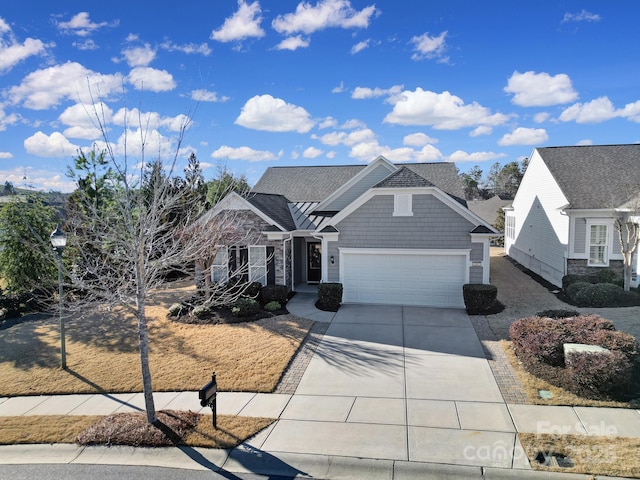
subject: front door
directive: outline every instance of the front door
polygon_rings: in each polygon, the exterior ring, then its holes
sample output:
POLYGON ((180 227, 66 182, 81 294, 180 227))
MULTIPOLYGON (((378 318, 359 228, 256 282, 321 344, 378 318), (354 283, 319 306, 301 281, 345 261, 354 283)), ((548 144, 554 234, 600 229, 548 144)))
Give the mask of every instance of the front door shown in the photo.
POLYGON ((307 283, 319 283, 321 279, 321 243, 307 243, 307 283))

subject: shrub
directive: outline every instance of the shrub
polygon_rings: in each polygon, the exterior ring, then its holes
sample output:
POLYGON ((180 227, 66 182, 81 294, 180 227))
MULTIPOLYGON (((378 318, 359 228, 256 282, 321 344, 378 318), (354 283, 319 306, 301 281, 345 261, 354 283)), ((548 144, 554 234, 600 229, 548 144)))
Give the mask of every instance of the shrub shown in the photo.
POLYGON ((276 301, 271 301, 264 305, 264 310, 271 312, 280 310, 282 307, 280 303, 276 301))
POLYGON ((228 294, 232 295, 236 295, 240 294, 246 298, 252 298, 258 300, 261 292, 262 286, 259 282, 245 282, 236 280, 232 280, 227 283, 226 288, 228 294))
POLYGON ((316 303, 317 308, 322 310, 335 312, 339 309, 342 299, 343 287, 341 283, 320 283, 318 286, 318 300, 316 303))
POLYGON ((184 314, 186 310, 186 307, 180 303, 173 303, 169 308, 168 312, 168 316, 171 317, 178 318, 184 314))
POLYGON ((578 282, 587 283, 593 283, 588 276, 584 275, 572 274, 567 274, 562 279, 562 287, 563 291, 567 292, 568 287, 573 284, 578 282))
POLYGON ((209 308, 207 306, 203 305, 198 305, 193 308, 192 313, 195 317, 199 318, 203 318, 208 316, 211 312, 209 308))
POLYGON ((265 304, 272 302, 277 302, 282 305, 286 304, 287 300, 288 290, 285 285, 277 284, 269 285, 262 288, 262 299, 265 304))
POLYGON ((481 314, 489 310, 496 303, 497 297, 497 286, 486 284, 465 284, 463 287, 463 297, 467 313, 474 315, 477 314, 481 314))
POLYGON ((585 343, 598 345, 613 351, 613 350, 622 352, 630 362, 634 362, 638 354, 639 347, 638 342, 634 336, 622 331, 601 330, 590 333, 585 339, 585 343))
POLYGON ((605 268, 603 269, 599 269, 595 276, 596 281, 593 283, 608 283, 616 285, 622 287, 624 284, 624 279, 620 276, 613 270, 609 268, 605 268))
POLYGON ((633 374, 633 363, 638 354, 639 346, 635 338, 627 333, 615 331, 613 323, 596 315, 589 315, 570 318, 531 317, 517 320, 510 325, 510 335, 515 353, 529 372, 553 384, 571 391, 579 395, 595 398, 611 398, 623 393, 625 386, 629 384, 633 374), (579 343, 597 345, 608 349, 611 353, 597 353, 575 352, 565 359, 563 348, 564 343, 579 343))
POLYGON ((239 298, 234 304, 231 310, 234 315, 238 317, 247 317, 255 314, 259 312, 260 308, 259 302, 254 299, 250 298, 239 298))
POLYGON ((591 397, 598 394, 610 395, 620 392, 632 381, 633 365, 622 352, 614 350, 608 353, 598 353, 574 352, 570 354, 570 375, 574 384, 568 387, 576 393, 591 397))
POLYGON ((577 281, 570 284, 565 290, 566 294, 572 301, 576 301, 576 297, 579 292, 583 289, 587 287, 592 284, 590 282, 582 281, 577 281))
POLYGON ((622 293, 624 290, 619 286, 608 283, 599 283, 597 284, 591 284, 580 289, 576 294, 574 298, 579 305, 591 307, 601 307, 614 306, 618 305, 622 297, 622 293))
POLYGON ((579 316, 580 314, 579 312, 574 310, 558 309, 549 309, 551 310, 546 310, 536 313, 536 317, 542 317, 556 319, 575 317, 579 316))

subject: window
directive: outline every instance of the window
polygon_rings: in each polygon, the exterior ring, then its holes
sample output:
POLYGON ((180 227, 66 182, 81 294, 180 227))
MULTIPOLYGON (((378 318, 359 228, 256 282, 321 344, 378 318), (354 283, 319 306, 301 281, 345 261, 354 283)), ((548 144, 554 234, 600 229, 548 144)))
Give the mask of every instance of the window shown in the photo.
POLYGON ((394 194, 394 209, 393 216, 413 216, 412 207, 412 194, 394 194))
POLYGON ((589 257, 588 266, 607 266, 609 262, 608 257, 608 252, 607 237, 608 239, 607 225, 601 225, 603 224, 595 225, 596 224, 590 226, 589 248, 589 257))
POLYGON ((217 283, 225 283, 228 281, 229 269, 229 263, 228 250, 226 246, 224 246, 217 249, 211 268, 211 281, 217 283))
POLYGON ((249 262, 249 281, 254 282, 260 282, 263 286, 267 284, 267 261, 266 246, 248 246, 249 262))
POLYGON ((507 238, 511 239, 515 239, 515 217, 513 216, 506 215, 505 218, 505 234, 507 238))

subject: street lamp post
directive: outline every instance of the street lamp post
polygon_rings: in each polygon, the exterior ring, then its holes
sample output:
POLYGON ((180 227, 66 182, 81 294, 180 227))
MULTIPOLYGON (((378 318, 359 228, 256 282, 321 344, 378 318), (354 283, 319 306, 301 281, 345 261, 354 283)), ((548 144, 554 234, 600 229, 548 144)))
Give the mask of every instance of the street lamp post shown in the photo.
POLYGON ((63 315, 63 292, 62 269, 62 254, 66 244, 67 238, 64 232, 57 226, 50 236, 50 240, 53 247, 57 254, 58 260, 58 272, 59 294, 59 319, 61 342, 61 368, 66 370, 66 358, 65 335, 63 315))

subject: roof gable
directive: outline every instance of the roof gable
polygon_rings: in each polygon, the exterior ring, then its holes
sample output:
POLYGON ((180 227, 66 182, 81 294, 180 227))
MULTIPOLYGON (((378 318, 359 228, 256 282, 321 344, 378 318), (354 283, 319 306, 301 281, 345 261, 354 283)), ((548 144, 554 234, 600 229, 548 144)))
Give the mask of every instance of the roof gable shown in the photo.
POLYGON ((551 147, 538 148, 537 151, 570 204, 571 209, 603 209, 620 207, 638 194, 639 186, 638 173, 640 169, 640 144, 620 145, 551 147))
POLYGON ((416 173, 410 170, 404 165, 397 170, 377 184, 372 188, 398 188, 421 187, 432 187, 435 185, 416 173))
POLYGON ((372 162, 334 192, 333 192, 323 201, 316 207, 316 211, 340 211, 354 200, 365 192, 370 188, 396 170, 396 166, 380 155, 372 162))

